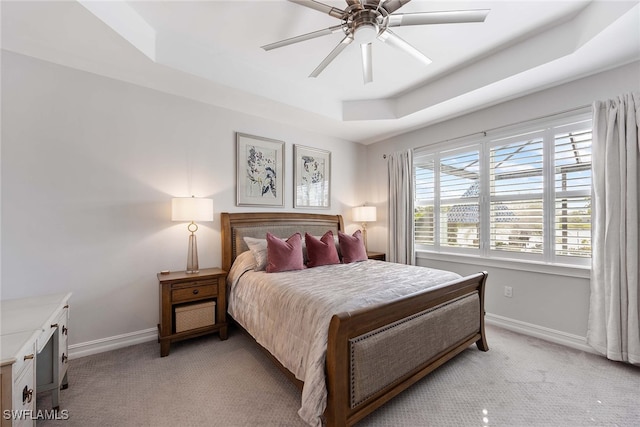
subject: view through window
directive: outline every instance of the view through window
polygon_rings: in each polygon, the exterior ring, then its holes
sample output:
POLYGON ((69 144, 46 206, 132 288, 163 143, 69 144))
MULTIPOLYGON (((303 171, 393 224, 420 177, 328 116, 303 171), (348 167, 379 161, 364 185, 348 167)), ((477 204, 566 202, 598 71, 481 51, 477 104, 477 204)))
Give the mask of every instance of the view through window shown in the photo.
POLYGON ((511 258, 563 264, 588 264, 591 254, 591 120, 586 117, 576 117, 523 132, 524 127, 493 137, 485 137, 475 142, 452 148, 439 144, 434 148, 422 148, 414 152, 415 204, 414 226, 416 250, 472 254, 498 258, 511 258))

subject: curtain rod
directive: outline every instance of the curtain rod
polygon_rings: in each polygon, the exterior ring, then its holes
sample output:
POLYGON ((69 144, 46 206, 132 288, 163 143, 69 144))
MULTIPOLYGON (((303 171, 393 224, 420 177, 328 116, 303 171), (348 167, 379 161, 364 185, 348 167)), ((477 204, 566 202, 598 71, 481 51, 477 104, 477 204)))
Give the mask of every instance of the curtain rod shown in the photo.
MULTIPOLYGON (((523 120, 510 124, 488 129, 449 139, 442 140, 435 143, 428 145, 436 145, 459 140, 471 137, 476 135, 486 137, 488 132, 492 132, 521 124, 532 122, 536 121, 555 117, 574 112, 578 112, 581 110, 585 110, 592 107, 591 105, 583 105, 581 106, 565 110, 551 114, 537 117, 532 119, 523 120)), ((387 154, 382 154, 383 159, 387 159, 387 154)), ((415 147, 418 148, 422 148, 425 146, 415 147)), ((584 111, 585 113, 588 111, 584 111)))

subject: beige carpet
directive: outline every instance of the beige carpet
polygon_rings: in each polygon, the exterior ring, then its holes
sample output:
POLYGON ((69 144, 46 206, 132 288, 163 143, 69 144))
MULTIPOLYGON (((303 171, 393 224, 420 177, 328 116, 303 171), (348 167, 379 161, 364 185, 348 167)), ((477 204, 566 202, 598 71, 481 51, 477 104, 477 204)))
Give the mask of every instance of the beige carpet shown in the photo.
MULTIPOLYGON (((481 352, 473 346, 361 422, 358 426, 640 426, 640 368, 609 361, 603 358, 493 327, 487 327, 490 352, 481 352)), ((159 358, 159 344, 153 342, 71 361, 69 372, 70 388, 61 392, 61 409, 68 409, 69 419, 65 421, 39 421, 38 426, 303 426, 297 414, 300 393, 248 338, 233 329, 227 341, 220 341, 215 335, 174 344, 168 357, 159 358)), ((49 394, 43 393, 38 399, 39 409, 47 409, 50 402, 49 394)))

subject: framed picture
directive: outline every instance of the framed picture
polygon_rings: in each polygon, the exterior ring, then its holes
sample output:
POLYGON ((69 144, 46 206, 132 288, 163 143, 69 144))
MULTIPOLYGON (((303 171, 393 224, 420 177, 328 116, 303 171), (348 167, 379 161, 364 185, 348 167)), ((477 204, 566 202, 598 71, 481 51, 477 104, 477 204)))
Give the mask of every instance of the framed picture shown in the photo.
POLYGON ((330 208, 331 153, 329 151, 306 147, 298 145, 294 145, 294 208, 330 208))
POLYGON ((284 207, 284 142, 276 140, 240 133, 236 133, 237 149, 236 153, 237 161, 237 180, 236 184, 237 194, 237 206, 273 206, 284 207))

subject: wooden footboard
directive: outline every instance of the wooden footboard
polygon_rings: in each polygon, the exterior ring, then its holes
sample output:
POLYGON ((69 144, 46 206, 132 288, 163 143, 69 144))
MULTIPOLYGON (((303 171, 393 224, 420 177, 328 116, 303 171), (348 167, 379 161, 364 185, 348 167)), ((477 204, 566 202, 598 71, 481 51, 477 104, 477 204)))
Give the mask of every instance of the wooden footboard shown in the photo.
POLYGON ((351 426, 475 342, 481 351, 488 351, 484 328, 484 290, 487 274, 483 272, 435 287, 388 303, 356 311, 334 315, 330 324, 327 354, 327 375, 328 399, 325 415, 328 426, 351 426))

